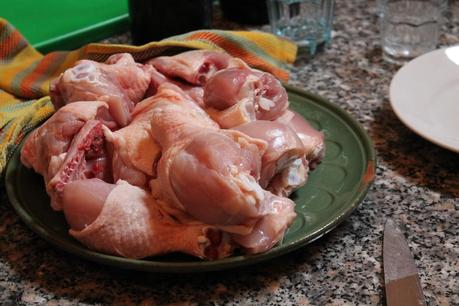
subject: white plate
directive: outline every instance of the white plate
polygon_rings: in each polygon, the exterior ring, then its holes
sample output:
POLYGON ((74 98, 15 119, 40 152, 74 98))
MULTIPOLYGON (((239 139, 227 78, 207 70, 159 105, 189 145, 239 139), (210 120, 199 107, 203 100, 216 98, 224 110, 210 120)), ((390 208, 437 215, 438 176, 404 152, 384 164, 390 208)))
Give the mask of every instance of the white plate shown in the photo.
POLYGON ((438 145, 459 153, 459 46, 436 50, 414 59, 400 69, 393 78, 390 85, 390 99, 393 110, 402 122, 419 135, 438 145))

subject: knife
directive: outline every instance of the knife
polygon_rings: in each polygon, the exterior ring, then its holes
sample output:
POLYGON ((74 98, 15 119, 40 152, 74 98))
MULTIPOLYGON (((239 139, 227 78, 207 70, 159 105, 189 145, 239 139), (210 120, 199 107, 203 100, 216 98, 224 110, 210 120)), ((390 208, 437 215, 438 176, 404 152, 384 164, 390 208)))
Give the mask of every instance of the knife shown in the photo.
POLYGON ((418 273, 412 254, 405 239, 403 234, 392 219, 388 219, 385 224, 384 232, 383 253, 384 271, 386 298, 387 306, 397 306, 426 305, 422 291, 422 288, 419 280, 418 273))

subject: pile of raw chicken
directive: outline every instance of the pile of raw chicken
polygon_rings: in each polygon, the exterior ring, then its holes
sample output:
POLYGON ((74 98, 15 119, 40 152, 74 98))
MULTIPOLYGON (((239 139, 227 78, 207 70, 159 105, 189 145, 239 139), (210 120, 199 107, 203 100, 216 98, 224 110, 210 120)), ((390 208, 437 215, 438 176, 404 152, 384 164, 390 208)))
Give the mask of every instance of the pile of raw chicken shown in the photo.
POLYGON ((306 182, 308 172, 321 160, 324 150, 323 134, 315 130, 298 114, 288 109, 288 99, 285 89, 273 75, 251 68, 241 60, 217 51, 188 51, 175 56, 157 57, 138 64, 130 54, 114 54, 104 64, 83 59, 59 76, 50 86, 51 97, 57 112, 28 137, 21 152, 22 163, 43 175, 53 210, 63 211, 70 228, 69 233, 89 248, 104 253, 131 258, 141 258, 173 252, 182 252, 204 259, 213 260, 229 256, 236 250, 251 254, 267 251, 279 241, 295 218, 294 203, 287 196, 306 182))

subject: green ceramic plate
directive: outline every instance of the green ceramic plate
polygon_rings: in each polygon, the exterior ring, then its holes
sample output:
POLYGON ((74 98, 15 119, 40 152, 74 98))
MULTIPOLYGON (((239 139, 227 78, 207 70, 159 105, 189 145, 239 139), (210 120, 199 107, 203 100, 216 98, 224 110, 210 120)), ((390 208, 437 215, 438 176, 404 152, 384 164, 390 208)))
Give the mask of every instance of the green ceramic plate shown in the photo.
POLYGON ((203 261, 182 255, 170 255, 140 260, 127 259, 103 254, 89 250, 67 234, 68 228, 62 213, 55 212, 51 209, 41 176, 26 168, 20 162, 18 149, 9 165, 6 174, 6 188, 10 201, 23 221, 36 233, 53 244, 77 256, 100 263, 129 269, 160 272, 199 272, 225 269, 257 263, 293 251, 322 236, 337 226, 348 215, 354 210, 363 199, 374 177, 375 169, 375 157, 371 142, 362 127, 343 110, 319 97, 287 86, 292 108, 299 112, 317 128, 324 131, 326 142, 326 154, 324 160, 310 175, 308 183, 291 197, 296 201, 297 218, 289 229, 281 243, 266 253, 248 256, 238 255, 215 261, 203 261))

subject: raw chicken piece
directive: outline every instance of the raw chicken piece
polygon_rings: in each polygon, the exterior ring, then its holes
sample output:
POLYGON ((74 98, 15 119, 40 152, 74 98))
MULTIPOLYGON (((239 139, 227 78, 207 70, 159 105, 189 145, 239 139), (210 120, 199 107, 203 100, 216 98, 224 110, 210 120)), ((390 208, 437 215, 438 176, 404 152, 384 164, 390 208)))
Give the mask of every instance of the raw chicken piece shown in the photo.
POLYGON ((241 247, 251 253, 258 253, 269 249, 281 239, 286 229, 296 216, 293 211, 294 203, 290 199, 278 197, 267 191, 263 190, 257 182, 260 160, 263 151, 254 141, 234 131, 223 132, 217 133, 202 133, 194 137, 192 141, 181 150, 174 155, 167 151, 159 166, 162 187, 169 184, 164 190, 170 191, 186 212, 195 218, 205 223, 213 225, 230 234, 241 247), (162 162, 170 166, 164 170, 162 162))
POLYGON ((193 100, 197 104, 201 107, 205 106, 203 100, 204 91, 203 87, 199 85, 195 85, 167 77, 159 72, 151 65, 150 75, 151 73, 151 82, 146 94, 147 98, 148 97, 155 95, 158 91, 159 86, 165 83, 171 83, 177 86, 193 100))
POLYGON ((273 210, 280 205, 275 203, 286 201, 285 207, 294 205, 292 201, 279 198, 261 188, 257 181, 260 175, 261 159, 266 148, 265 141, 253 139, 238 131, 220 130, 213 126, 205 126, 206 119, 199 119, 199 115, 181 103, 164 100, 156 104, 157 111, 152 114, 152 133, 162 147, 163 153, 158 166, 158 178, 154 183, 152 189, 159 190, 159 197, 164 200, 163 209, 183 222, 195 219, 215 226, 226 232, 238 234, 242 246, 249 248, 253 252, 258 252, 277 243, 294 216, 288 208, 273 210), (187 220, 183 217, 184 212, 192 216, 187 220), (274 217, 278 213, 284 215, 274 217), (257 237, 262 237, 256 242, 257 237))
POLYGON ((265 146, 265 142, 255 140, 241 133, 234 131, 221 132, 213 121, 208 117, 206 113, 192 102, 186 100, 186 96, 180 93, 180 89, 176 87, 162 89, 171 92, 177 92, 175 98, 159 99, 154 106, 151 118, 151 129, 153 136, 158 142, 162 149, 162 156, 158 165, 158 175, 157 188, 166 202, 178 209, 188 213, 199 220, 211 224, 234 225, 252 217, 257 217, 257 199, 263 191, 256 182, 258 178, 261 159, 265 146))
POLYGON ((224 110, 220 111, 215 109, 211 107, 205 109, 211 118, 217 122, 221 128, 230 128, 244 124, 250 122, 256 121, 255 108, 253 102, 249 99, 243 99, 238 103, 224 110))
POLYGON ((209 79, 204 88, 204 104, 212 118, 219 123, 222 128, 229 128, 256 120, 273 120, 282 115, 288 106, 288 97, 286 91, 278 80, 270 74, 256 70, 250 69, 229 68, 220 71, 216 73, 209 79))
MULTIPOLYGON (((152 116, 152 131, 163 149, 163 154, 158 166, 158 179, 155 186, 167 202, 179 210, 185 211, 193 217, 203 222, 214 225, 226 232, 230 233, 236 242, 250 253, 258 253, 269 249, 281 239, 286 229, 296 216, 293 210, 294 204, 290 199, 278 197, 262 189, 257 183, 260 173, 260 164, 266 145, 264 141, 257 141, 237 131, 225 131, 206 126, 197 115, 191 117, 186 107, 164 101, 157 104, 158 112, 152 116)), ((290 134, 299 150, 304 153, 302 144, 295 134, 290 134)), ((176 210, 170 210, 170 206, 166 204, 166 208, 175 217, 180 216, 176 210)))
MULTIPOLYGON (((79 100, 96 99, 102 100, 100 108, 89 102, 75 102, 61 108, 56 115, 66 110, 59 120, 50 120, 50 125, 26 144, 23 154, 24 163, 43 173, 53 209, 63 210, 71 229, 69 233, 91 249, 132 259, 179 251, 206 259, 216 259, 228 256, 238 247, 249 253, 263 252, 271 248, 280 240, 295 217, 293 201, 278 195, 287 195, 307 173, 307 161, 304 157, 305 147, 293 131, 279 123, 259 120, 278 120, 288 105, 287 95, 279 82, 269 74, 250 69, 245 63, 222 52, 206 51, 191 51, 172 57, 162 57, 149 61, 150 65, 136 64, 130 55, 122 54, 112 56, 103 64, 90 61, 81 61, 73 68, 65 72, 51 86, 53 101, 57 107, 79 100), (232 127, 249 121, 258 131, 251 137, 249 132, 219 129, 221 127, 232 127), (90 109, 89 114, 72 114, 69 110, 81 104, 90 109), (224 82, 234 82, 226 88, 224 82), (213 121, 209 114, 221 124, 213 121)), ((281 117, 289 122, 292 118, 281 117)))
POLYGON ((96 120, 88 120, 73 138, 65 156, 60 166, 55 174, 47 183, 46 188, 51 200, 51 205, 54 210, 62 210, 62 193, 66 184, 72 181, 90 178, 99 178, 109 182, 112 181, 110 162, 107 157, 107 151, 106 153, 104 134, 101 122, 96 120))
POLYGON ((146 99, 137 104, 132 114, 133 118, 132 122, 127 126, 112 133, 108 131, 104 132, 112 154, 112 161, 114 182, 120 179, 127 180, 130 184, 141 187, 146 187, 150 179, 156 176, 156 165, 161 155, 161 149, 151 134, 151 123, 150 125, 151 110, 158 98, 159 94, 157 96, 146 99))
POLYGON ((146 62, 146 64, 151 64, 161 73, 171 78, 178 78, 195 85, 204 85, 209 78, 219 70, 231 67, 249 67, 242 60, 232 57, 226 53, 218 51, 198 50, 184 52, 174 56, 165 56, 154 58, 146 62))
POLYGON ((160 180, 169 179, 166 183, 171 185, 171 190, 178 201, 190 215, 205 223, 217 225, 242 225, 249 222, 251 218, 259 218, 259 206, 264 197, 264 190, 258 185, 257 180, 261 166, 261 157, 264 147, 264 143, 257 143, 244 136, 230 133, 225 134, 216 132, 204 132, 195 135, 189 143, 180 150, 166 151, 165 156, 170 160, 162 159, 159 164, 160 174, 165 174, 160 180))
POLYGON ((262 216, 258 221, 250 234, 246 235, 232 234, 231 236, 233 240, 245 249, 248 253, 252 254, 264 252, 270 249, 278 242, 282 239, 286 230, 294 220, 296 216, 294 209, 295 205, 293 201, 287 198, 268 194, 265 200, 266 202, 265 210, 262 216))
POLYGON ((308 176, 309 166, 308 162, 305 157, 295 159, 290 163, 288 167, 284 167, 270 182, 267 189, 273 193, 277 195, 286 197, 306 183, 308 176))
MULTIPOLYGON (((217 128, 217 124, 211 120, 208 116, 201 108, 191 101, 191 98, 175 85, 166 82, 160 85, 155 95, 140 102, 136 105, 132 114, 133 118, 132 122, 127 126, 112 133, 105 131, 105 135, 110 147, 113 157, 113 171, 114 181, 121 179, 128 181, 130 184, 144 188, 148 186, 148 181, 157 176, 156 170, 156 166, 161 154, 161 149, 151 132, 151 116, 160 109, 154 105, 164 101, 180 103, 184 103, 189 109, 190 113, 185 114, 186 117, 193 117, 203 120, 202 124, 207 127, 217 128)), ((174 104, 173 107, 181 107, 174 104)), ((171 135, 180 137, 180 135, 171 135)))
POLYGON ((65 106, 60 109, 41 126, 32 132, 25 142, 21 152, 21 160, 24 165, 31 167, 37 172, 44 176, 45 182, 48 182, 56 173, 64 160, 70 144, 75 135, 76 135, 87 121, 95 119, 112 128, 116 127, 108 112, 108 105, 104 102, 90 101, 92 102, 76 102, 65 106))
POLYGON ((96 220, 100 213, 107 197, 116 185, 107 183, 97 178, 79 180, 68 183, 64 188, 62 199, 63 205, 63 209, 68 225, 74 230, 81 231, 96 220))
POLYGON ((286 124, 294 130, 297 134, 303 143, 305 148, 306 154, 306 158, 309 163, 309 168, 312 170, 316 168, 317 164, 319 164, 324 156, 325 152, 324 133, 313 128, 301 115, 296 112, 292 110, 288 110, 276 121, 286 124))
POLYGON ((295 132, 285 124, 273 121, 258 120, 233 128, 251 137, 263 140, 268 143, 268 147, 262 158, 262 165, 260 181, 259 182, 261 186, 280 196, 287 196, 296 189, 302 186, 306 182, 308 169, 305 157, 305 149, 303 144, 295 132))
MULTIPOLYGON (((173 144, 188 139, 188 135, 194 134, 196 130, 210 129, 215 130, 219 129, 217 124, 210 118, 206 112, 190 99, 189 95, 185 94, 179 87, 169 83, 163 83, 158 90, 158 94, 148 99, 148 104, 153 106, 150 110, 152 135, 161 146, 163 152, 173 144)), ((147 108, 147 103, 143 104, 147 108)))
POLYGON ((206 119, 205 124, 216 128, 217 126, 207 115, 204 111, 191 101, 189 97, 175 85, 166 82, 159 87, 155 95, 140 102, 136 105, 132 114, 133 118, 132 122, 127 126, 112 133, 106 131, 106 138, 110 145, 113 156, 113 171, 114 181, 121 179, 128 181, 130 184, 141 187, 146 187, 149 180, 156 177, 156 165, 161 155, 161 149, 157 142, 151 133, 151 127, 150 118, 156 110, 155 105, 163 100, 172 101, 178 101, 178 103, 187 103, 190 108, 197 117, 206 119))
POLYGON ((107 102, 112 116, 120 126, 126 126, 130 120, 130 113, 134 107, 134 105, 142 99, 150 83, 150 67, 136 63, 130 54, 125 53, 112 55, 105 63, 99 63, 89 60, 79 60, 74 67, 65 71, 60 77, 51 83, 50 88, 50 93, 52 101, 56 108, 59 108, 66 104, 77 101, 90 101, 95 100, 107 102))
POLYGON ((70 182, 64 189, 64 212, 69 223, 72 227, 69 232, 73 236, 91 249, 105 253, 130 258, 140 258, 173 252, 182 252, 205 259, 216 259, 225 257, 230 255, 233 247, 225 234, 211 226, 201 224, 189 225, 178 224, 172 219, 163 213, 154 199, 143 189, 133 186, 122 180, 118 181, 116 185, 108 184, 102 181, 88 180, 70 182), (81 215, 82 205, 89 214, 81 215))

